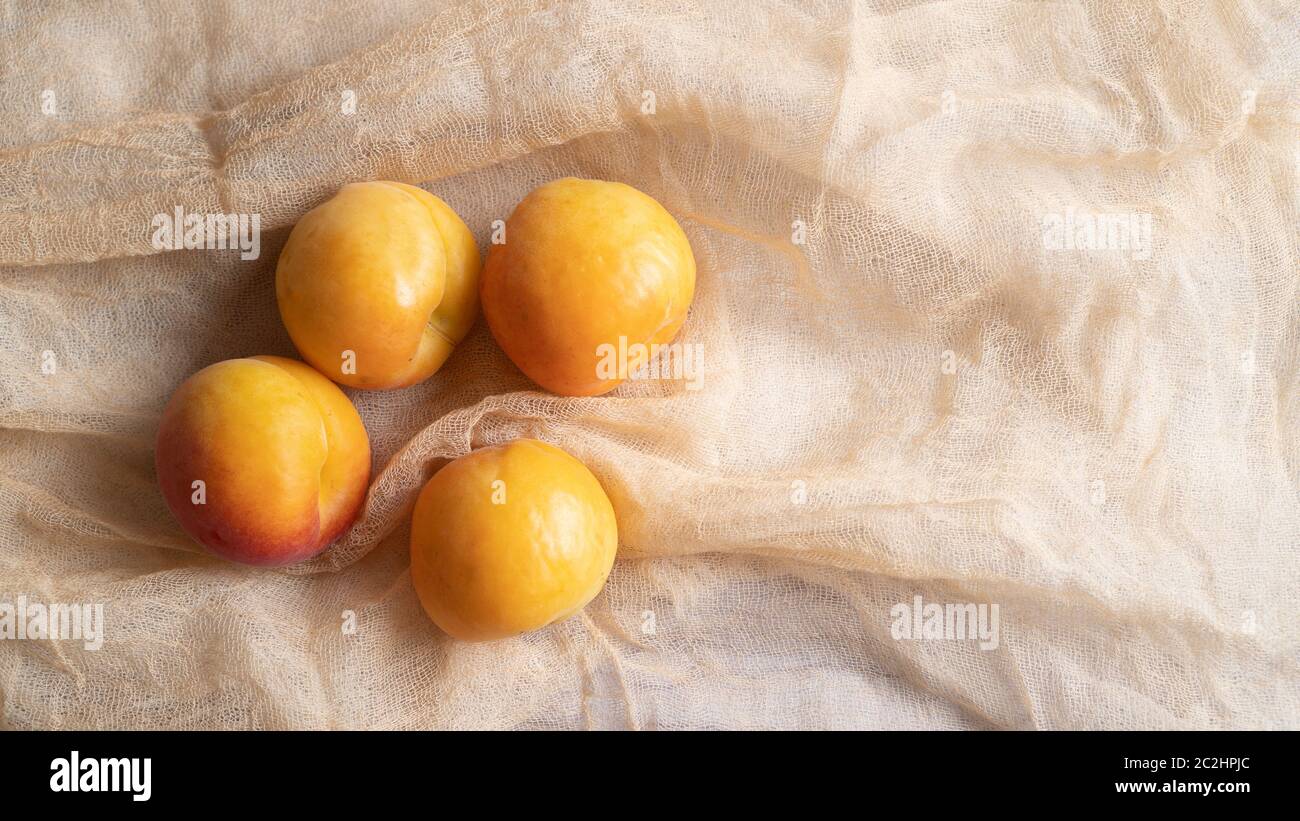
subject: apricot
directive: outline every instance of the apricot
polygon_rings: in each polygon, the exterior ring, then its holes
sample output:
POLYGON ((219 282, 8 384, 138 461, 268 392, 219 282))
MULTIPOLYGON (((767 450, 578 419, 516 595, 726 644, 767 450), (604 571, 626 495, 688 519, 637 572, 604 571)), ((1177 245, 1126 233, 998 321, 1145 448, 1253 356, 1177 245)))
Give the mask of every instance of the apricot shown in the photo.
POLYGON ((674 218, 653 198, 623 183, 567 178, 544 184, 522 200, 506 222, 504 242, 491 248, 482 274, 481 301, 490 329, 507 356, 535 383, 557 394, 579 396, 599 395, 613 389, 648 360, 652 346, 670 342, 681 329, 694 295, 696 265, 688 239, 674 218), (631 350, 626 366, 613 374, 600 366, 609 350, 631 350))
POLYGON ((274 566, 291 564, 314 556, 336 539, 355 520, 366 494, 370 471, 370 448, 366 431, 354 406, 337 386, 304 363, 273 355, 222 361, 196 372, 175 391, 164 411, 156 444, 156 472, 165 501, 185 531, 216 555, 245 564, 274 566))
POLYGON ((405 387, 427 379, 439 369, 470 330, 478 314, 478 290, 481 261, 474 237, 464 223, 443 200, 416 187, 396 182, 377 181, 347 184, 333 197, 304 215, 290 233, 278 260, 276 282, 278 305, 287 331, 305 360, 331 379, 356 388, 385 389, 405 387))
POLYGON ((611 570, 617 548, 617 528, 613 508, 598 480, 581 462, 557 447, 533 439, 519 439, 504 445, 481 449, 447 464, 424 485, 414 509, 411 536, 411 577, 424 610, 441 629, 457 638, 472 641, 498 639, 534 630, 577 613, 600 592, 611 570))

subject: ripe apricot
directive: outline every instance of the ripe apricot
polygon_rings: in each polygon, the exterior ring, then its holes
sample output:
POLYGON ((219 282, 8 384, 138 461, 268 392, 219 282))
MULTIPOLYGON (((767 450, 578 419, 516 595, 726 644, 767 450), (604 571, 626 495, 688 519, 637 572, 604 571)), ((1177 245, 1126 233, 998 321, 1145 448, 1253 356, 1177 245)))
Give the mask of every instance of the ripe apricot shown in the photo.
POLYGON ((416 187, 394 182, 376 181, 347 184, 332 198, 304 215, 293 229, 278 259, 276 287, 280 313, 292 340, 306 361, 331 379, 356 388, 385 389, 404 387, 423 381, 438 370, 469 331, 477 315, 480 257, 474 238, 463 222, 444 201, 416 187))
POLYGON ((486 319, 501 348, 524 373, 543 388, 562 395, 587 396, 609 392, 623 380, 601 367, 603 350, 630 350, 638 352, 621 372, 633 372, 647 361, 651 346, 670 342, 683 324, 694 295, 696 265, 688 239, 674 218, 653 198, 623 183, 566 178, 544 184, 522 199, 506 223, 504 243, 491 247, 483 272, 481 298, 486 319))
POLYGON ((519 439, 504 445, 481 449, 447 464, 429 480, 420 494, 412 517, 411 546, 411 578, 425 611, 438 626, 456 638, 473 641, 496 639, 534 630, 574 614, 599 594, 611 570, 617 548, 617 528, 613 507, 597 479, 582 463, 557 447, 533 439, 519 439))
POLYGON ((364 500, 370 474, 370 448, 365 427, 348 397, 334 384, 304 363, 272 355, 222 361, 198 371, 179 387, 164 410, 156 446, 156 472, 166 503, 187 533, 214 553, 233 561, 255 565, 286 565, 307 559, 323 550, 354 521, 364 500))

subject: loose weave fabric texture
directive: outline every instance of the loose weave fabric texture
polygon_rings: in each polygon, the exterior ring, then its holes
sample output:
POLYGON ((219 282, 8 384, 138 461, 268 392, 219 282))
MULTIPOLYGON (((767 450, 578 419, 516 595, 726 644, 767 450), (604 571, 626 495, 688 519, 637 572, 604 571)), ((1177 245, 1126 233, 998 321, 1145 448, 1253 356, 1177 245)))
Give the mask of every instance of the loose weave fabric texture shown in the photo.
POLYGON ((1300 13, 1292 2, 913 2, 301 2, 105 2, 7 4, 0 27, 0 601, 103 604, 104 644, 54 639, 0 640, 0 728, 1300 728, 1300 13), (701 352, 699 380, 632 380, 602 398, 562 398, 536 389, 504 356, 481 321, 439 374, 399 392, 350 392, 372 437, 374 476, 360 520, 329 552, 301 566, 272 571, 231 565, 200 552, 172 519, 155 484, 152 441, 167 397, 192 372, 227 357, 295 353, 275 309, 274 262, 294 221, 350 180, 389 179, 420 185, 453 205, 487 252, 494 226, 536 185, 566 175, 624 181, 659 199, 687 231, 699 265, 697 296, 678 342, 701 352), (469 645, 446 637, 423 615, 408 577, 409 512, 421 486, 448 459, 522 435, 555 443, 588 464, 612 498, 620 529, 620 553, 606 590, 577 617, 515 640, 469 645), (154 248, 153 217, 183 212, 258 215, 261 251, 154 248), (961 638, 896 638, 896 612, 921 602, 997 605, 997 646, 961 638))

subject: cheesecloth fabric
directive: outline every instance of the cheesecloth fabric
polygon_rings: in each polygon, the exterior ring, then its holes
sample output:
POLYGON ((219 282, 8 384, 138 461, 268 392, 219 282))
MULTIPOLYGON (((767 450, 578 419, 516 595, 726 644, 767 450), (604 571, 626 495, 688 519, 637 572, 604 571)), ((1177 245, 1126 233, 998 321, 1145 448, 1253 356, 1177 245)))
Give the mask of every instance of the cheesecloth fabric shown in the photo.
POLYGON ((0 20, 0 601, 103 604, 104 645, 58 639, 0 640, 0 727, 18 728, 1300 728, 1300 10, 1290 2, 958 2, 365 2, 103 2, 6 3, 0 20), (487 250, 493 228, 532 187, 565 174, 624 181, 658 198, 683 224, 699 261, 698 295, 680 339, 704 355, 698 391, 679 380, 629 382, 604 398, 561 398, 539 391, 504 358, 482 321, 434 379, 403 392, 351 392, 372 437, 375 474, 361 519, 326 555, 290 570, 246 569, 203 555, 173 521, 154 483, 152 442, 166 398, 194 370, 228 357, 295 353, 276 312, 274 262, 293 222, 347 181, 388 178, 424 186, 455 207, 487 250), (618 512, 621 552, 605 592, 574 619, 514 640, 474 645, 449 640, 422 614, 408 576, 409 511, 422 484, 446 459, 518 436, 542 437, 581 458, 603 482, 618 512), (151 221, 175 210, 260 216, 261 256, 220 249, 155 250, 151 221), (897 638, 896 612, 922 603, 998 605, 998 640, 897 638))

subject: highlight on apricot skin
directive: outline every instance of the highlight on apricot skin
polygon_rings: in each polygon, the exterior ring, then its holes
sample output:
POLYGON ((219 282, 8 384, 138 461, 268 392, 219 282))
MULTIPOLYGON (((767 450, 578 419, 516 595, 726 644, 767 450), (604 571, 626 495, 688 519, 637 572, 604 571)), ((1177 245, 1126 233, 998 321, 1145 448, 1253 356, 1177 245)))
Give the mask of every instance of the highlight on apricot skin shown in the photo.
POLYGON ((627 374, 646 364, 650 352, 672 340, 683 324, 694 295, 696 265, 688 239, 674 218, 653 198, 623 183, 567 178, 542 185, 522 200, 506 222, 504 243, 491 246, 483 272, 481 294, 484 313, 495 339, 510 359, 538 385, 557 394, 577 396, 600 395, 616 388, 627 374), (604 352, 612 350, 638 352, 615 377, 610 375, 604 352))
POLYGON ((164 411, 157 439, 155 459, 159 484, 168 506, 185 531, 214 554, 239 563, 272 566, 293 564, 320 553, 353 523, 363 503, 370 475, 370 449, 366 430, 353 404, 336 385, 302 362, 272 355, 222 361, 198 371, 176 390, 164 411))
POLYGON ((443 466, 422 489, 413 512, 411 535, 411 578, 424 610, 442 630, 457 638, 472 641, 499 639, 531 631, 572 616, 600 593, 613 566, 618 540, 614 509, 596 477, 578 460, 557 447, 533 439, 519 439, 504 445, 480 449, 443 466))
POLYGON ((445 202, 420 188, 396 182, 375 181, 345 184, 334 197, 304 215, 291 232, 278 260, 276 279, 277 301, 287 331, 305 360, 332 380, 355 388, 390 389, 417 384, 436 372, 470 331, 479 311, 480 254, 471 231, 445 202))

